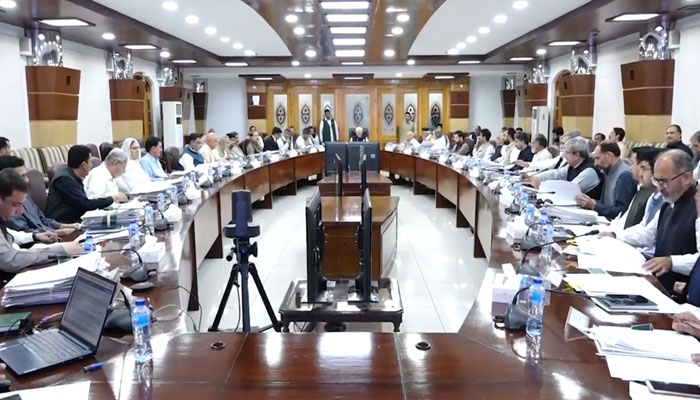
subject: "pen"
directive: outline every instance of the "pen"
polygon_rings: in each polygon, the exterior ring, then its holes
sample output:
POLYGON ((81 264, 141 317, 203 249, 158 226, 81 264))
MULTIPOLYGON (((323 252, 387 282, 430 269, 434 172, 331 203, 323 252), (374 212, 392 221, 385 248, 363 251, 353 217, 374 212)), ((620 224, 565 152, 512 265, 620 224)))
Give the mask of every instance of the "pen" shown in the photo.
POLYGON ((103 363, 101 362, 99 362, 83 367, 84 373, 88 373, 96 371, 102 369, 103 365, 103 363))

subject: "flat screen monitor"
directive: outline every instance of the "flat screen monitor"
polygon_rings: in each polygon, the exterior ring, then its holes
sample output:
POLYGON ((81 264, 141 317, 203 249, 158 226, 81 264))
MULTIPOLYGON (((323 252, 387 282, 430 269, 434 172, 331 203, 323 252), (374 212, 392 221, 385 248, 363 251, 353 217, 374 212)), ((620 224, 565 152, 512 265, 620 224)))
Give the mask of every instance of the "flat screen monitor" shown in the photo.
POLYGON ((360 296, 363 302, 371 302, 372 286, 372 211, 372 207, 369 190, 365 190, 362 198, 361 231, 359 237, 361 245, 360 253, 362 265, 362 268, 359 285, 355 285, 360 288, 360 296))
POLYGON ((306 232, 306 256, 307 278, 307 301, 310 303, 315 303, 320 293, 326 290, 326 281, 321 275, 324 244, 324 236, 322 222, 322 217, 321 196, 318 188, 312 197, 308 200, 305 210, 306 232))
POLYGON ((324 144, 325 148, 325 175, 327 176, 332 175, 335 171, 335 155, 339 156, 343 165, 343 166, 347 166, 347 161, 348 157, 347 150, 347 143, 343 142, 327 142, 324 144))
POLYGON ((336 197, 343 197, 343 177, 345 169, 343 163, 338 155, 336 153, 335 158, 335 165, 336 187, 336 197))
POLYGON ((360 185, 361 193, 366 193, 364 192, 368 189, 367 178, 367 156, 363 154, 361 158, 360 165, 361 187, 360 185))
POLYGON ((347 144, 347 151, 348 157, 347 164, 349 171, 359 171, 360 157, 360 149, 362 149, 367 159, 367 170, 378 173, 380 169, 380 142, 352 142, 347 144))

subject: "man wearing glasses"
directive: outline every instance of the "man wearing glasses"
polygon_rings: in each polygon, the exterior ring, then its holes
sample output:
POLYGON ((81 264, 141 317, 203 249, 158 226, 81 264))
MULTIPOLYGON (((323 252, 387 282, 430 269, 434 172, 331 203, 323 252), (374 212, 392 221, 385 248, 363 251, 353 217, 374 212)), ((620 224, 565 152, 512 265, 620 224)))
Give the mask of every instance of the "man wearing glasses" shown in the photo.
POLYGON ((643 229, 628 229, 620 233, 617 238, 637 248, 655 246, 654 256, 644 264, 644 268, 657 276, 666 289, 672 293, 675 281, 687 281, 698 256, 697 232, 700 226, 694 197, 696 193, 695 181, 692 175, 693 165, 691 157, 682 150, 675 149, 662 152, 654 164, 652 182, 663 196, 664 202, 655 220, 643 229))

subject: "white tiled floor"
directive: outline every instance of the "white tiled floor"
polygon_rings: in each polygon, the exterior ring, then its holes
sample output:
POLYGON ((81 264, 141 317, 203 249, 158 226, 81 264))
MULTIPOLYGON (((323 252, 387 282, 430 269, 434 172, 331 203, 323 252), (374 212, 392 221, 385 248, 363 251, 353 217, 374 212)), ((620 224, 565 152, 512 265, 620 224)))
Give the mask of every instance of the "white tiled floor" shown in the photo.
MULTIPOLYGON (((402 332, 457 332, 461 326, 475 299, 486 269, 486 261, 472 259, 473 235, 465 228, 455 228, 455 209, 435 209, 433 195, 413 195, 409 186, 392 186, 392 195, 400 196, 397 258, 389 276, 398 279, 404 307, 402 332)), ((304 186, 296 196, 275 196, 273 210, 254 210, 254 221, 261 226, 261 236, 257 239, 260 257, 251 259, 256 265, 273 308, 277 310, 292 279, 305 279, 305 246, 303 210, 306 198, 316 190, 316 186, 304 186)), ((200 300, 203 306, 203 331, 212 323, 231 270, 231 263, 219 259, 205 261, 198 271, 200 300)), ((251 325, 258 326, 269 324, 268 316, 251 279, 250 283, 251 325)), ((238 303, 234 289, 219 327, 232 330, 238 321, 238 303)), ((348 324, 348 331, 393 331, 390 324, 357 324, 348 324)), ((229 239, 225 245, 227 251, 231 244, 229 239)))

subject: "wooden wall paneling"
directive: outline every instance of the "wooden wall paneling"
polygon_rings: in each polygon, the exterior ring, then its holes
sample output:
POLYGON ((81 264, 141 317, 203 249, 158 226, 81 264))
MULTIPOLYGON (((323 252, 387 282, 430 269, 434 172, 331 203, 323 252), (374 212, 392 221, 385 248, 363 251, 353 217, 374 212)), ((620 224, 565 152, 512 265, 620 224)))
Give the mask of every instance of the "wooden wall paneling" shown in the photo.
POLYGON ((25 70, 31 141, 33 147, 40 147, 77 143, 77 126, 80 80, 81 71, 69 68, 45 66, 26 66, 25 70))
POLYGON ((559 92, 560 107, 559 111, 561 115, 562 126, 566 132, 573 130, 580 130, 585 137, 592 137, 595 84, 595 75, 565 75, 557 85, 559 92))

